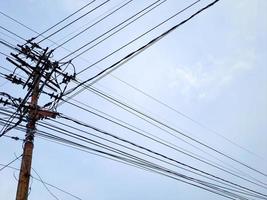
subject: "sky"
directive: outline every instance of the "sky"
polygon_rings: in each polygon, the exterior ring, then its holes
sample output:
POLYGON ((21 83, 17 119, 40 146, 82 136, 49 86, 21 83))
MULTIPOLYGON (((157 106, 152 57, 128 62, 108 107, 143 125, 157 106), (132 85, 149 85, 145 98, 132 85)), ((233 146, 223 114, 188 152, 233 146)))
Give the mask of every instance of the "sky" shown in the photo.
MULTIPOLYGON (((267 50, 267 2, 263 0, 221 0, 217 4, 205 11, 99 81, 94 86, 165 123, 247 164, 267 173, 267 70, 266 66, 267 50), (123 80, 189 117, 195 121, 190 120, 126 85, 123 80)), ((35 141, 32 168, 46 181, 76 195, 82 199, 108 200, 129 199, 151 199, 156 200, 195 199, 216 200, 225 198, 160 175, 53 143, 36 136, 35 141)), ((23 1, 15 0, 6 1, 2 0, 0 4, 0 10, 40 33, 89 2, 84 0, 27 0, 23 1)), ((166 2, 142 18, 83 55, 73 63, 77 71, 81 70, 153 27, 194 1, 183 1, 167 0, 166 2)), ((214 161, 220 160, 266 183, 267 178, 210 151, 200 147, 214 157, 208 155, 117 107, 88 91, 84 92, 74 98, 95 108, 152 133, 181 147, 214 161)), ((57 111, 150 148, 187 163, 267 194, 265 190, 231 176, 132 133, 67 104, 62 104, 57 111)), ((80 74, 79 79, 84 80, 94 75, 183 20, 212 1, 203 0, 187 11, 178 16, 92 68, 80 74)), ((73 51, 153 2, 152 0, 140 1, 135 0, 121 10, 86 32, 80 37, 63 46, 73 51)), ((81 28, 92 23, 114 6, 121 5, 122 0, 111 0, 107 4, 51 38, 58 43, 81 28)), ((18 171, 7 168, 0 172, 0 199, 15 199, 18 171)), ((1 137, 0 142, 0 164, 7 164, 22 152, 22 143, 1 137)), ((36 34, 0 15, 0 25, 13 31, 24 38, 33 38, 36 34)), ((29 199, 55 199, 40 182, 32 179, 29 199)), ((21 87, 7 83, 5 79, 0 78, 0 91, 7 91, 14 95, 24 96, 21 87)), ((8 41, 13 44, 24 43, 20 38, 8 37, 0 30, 0 38, 8 41)), ((48 187, 60 199, 70 200, 74 198, 55 189, 48 187)), ((61 48, 54 52, 54 58, 59 59, 66 55, 67 51, 61 48)), ((13 70, 12 65, 1 56, 0 65, 13 70)), ((13 130, 7 134, 24 137, 23 133, 13 130)), ((1 45, 1 51, 10 54, 11 50, 1 45)), ((51 41, 45 41, 41 45, 53 47, 51 41)), ((17 161, 10 166, 19 168, 21 162, 17 161)), ((91 7, 105 1, 97 0, 91 7)), ((39 128, 44 131, 59 134, 47 129, 39 128)), ((56 119, 61 122, 68 122, 61 119, 56 119)), ((35 177, 39 176, 32 172, 35 177)))

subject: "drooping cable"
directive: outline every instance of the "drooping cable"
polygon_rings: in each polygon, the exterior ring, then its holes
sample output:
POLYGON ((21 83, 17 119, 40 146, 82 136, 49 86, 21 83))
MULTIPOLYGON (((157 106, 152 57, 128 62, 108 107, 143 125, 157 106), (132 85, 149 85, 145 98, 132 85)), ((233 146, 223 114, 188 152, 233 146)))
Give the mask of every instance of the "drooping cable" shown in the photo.
POLYGON ((4 165, 4 166, 0 168, 0 172, 11 165, 13 163, 19 159, 21 156, 22 158, 22 154, 18 157, 17 157, 8 163, 4 165))

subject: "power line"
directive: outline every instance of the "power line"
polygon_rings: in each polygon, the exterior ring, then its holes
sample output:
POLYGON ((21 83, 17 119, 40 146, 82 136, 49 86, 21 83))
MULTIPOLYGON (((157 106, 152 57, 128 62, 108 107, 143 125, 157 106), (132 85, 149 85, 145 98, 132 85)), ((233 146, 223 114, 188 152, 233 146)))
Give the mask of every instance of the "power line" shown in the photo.
MULTIPOLYGON (((195 154, 180 147, 174 144, 156 136, 155 135, 143 130, 136 127, 124 121, 114 117, 108 114, 94 108, 90 106, 79 101, 73 99, 74 102, 75 100, 75 103, 67 102, 69 104, 89 113, 106 120, 119 126, 128 130, 144 137, 158 143, 178 152, 184 154, 202 162, 212 166, 218 169, 225 171, 222 166, 207 159, 203 159, 203 157, 197 154, 195 154), (95 110, 109 117, 109 118, 106 117, 100 114, 98 114, 85 108, 78 105, 78 103, 82 105, 95 110)), ((236 170, 240 174, 245 175, 251 179, 261 184, 266 185, 266 184, 261 181, 258 180, 248 174, 241 171, 232 166, 227 164, 227 165, 236 170)), ((214 156, 203 150, 200 150, 204 153, 207 154, 212 157, 221 162, 224 163, 224 162, 215 156, 214 156)), ((231 170, 226 168, 228 172, 226 173, 229 173, 233 175, 243 179, 243 178, 238 175, 232 173, 236 173, 231 170)))
POLYGON ((17 21, 17 20, 16 19, 16 21, 17 21))
MULTIPOLYGON (((105 155, 111 156, 115 158, 125 160, 125 158, 123 159, 122 157, 114 155, 115 154, 108 153, 101 150, 99 150, 89 147, 76 143, 75 142, 64 139, 60 138, 59 140, 57 136, 51 136, 47 136, 49 137, 52 139, 55 139, 59 141, 60 142, 66 142, 67 140, 67 144, 75 145, 75 146, 87 149, 92 151, 96 151, 97 153, 101 153, 105 155)), ((184 178, 188 178, 187 176, 179 174, 179 173, 169 170, 165 169, 167 168, 157 167, 158 165, 155 166, 155 164, 149 164, 151 170, 151 167, 155 169, 162 170, 168 173, 174 174, 180 176, 182 176, 184 178)), ((127 159, 126 158, 127 162, 138 164, 137 163, 141 164, 140 163, 140 161, 135 161, 127 159)), ((259 198, 264 199, 266 199, 261 196, 257 196, 259 198)), ((140 165, 144 167, 144 163, 140 165)), ((256 195, 248 194, 254 196, 256 195)), ((145 164, 146 167, 148 165, 146 164, 145 164)), ((243 199, 245 198, 240 198, 243 199)))
MULTIPOLYGON (((31 178, 37 181, 44 183, 44 184, 57 190, 70 196, 76 199, 81 200, 82 200, 82 199, 73 194, 72 194, 69 192, 60 188, 59 187, 52 184, 45 182, 47 181, 42 181, 38 178, 34 177, 36 176, 31 175, 31 178)), ((20 171, 19 169, 14 167, 8 166, 6 167, 14 170, 19 171, 20 171)), ((5 166, 5 165, 0 163, 0 166, 5 166)))
POLYGON ((24 41, 26 41, 26 39, 25 39, 12 31, 11 31, 4 27, 0 25, 0 28, 13 35, 19 38, 24 41))
POLYGON ((149 94, 143 90, 131 84, 112 74, 110 74, 111 76, 120 82, 124 84, 138 92, 151 99, 161 105, 167 108, 177 114, 187 119, 206 130, 222 138, 230 143, 235 146, 257 157, 262 159, 263 158, 250 150, 226 137, 213 129, 194 119, 188 115, 178 110, 164 102, 149 94))
MULTIPOLYGON (((104 153, 106 155, 111 156, 112 154, 112 158, 113 157, 125 160, 126 159, 121 158, 123 157, 117 156, 115 155, 110 153, 104 152, 101 150, 93 149, 93 148, 82 145, 68 140, 62 138, 58 139, 58 137, 56 136, 48 136, 49 138, 58 140, 61 142, 66 142, 67 140, 67 144, 73 144, 71 145, 75 144, 75 146, 86 148, 86 149, 95 151, 99 153, 104 153)), ((144 164, 147 165, 149 164, 150 167, 151 165, 151 164, 148 163, 147 162, 147 161, 144 163, 142 165, 144 164)), ((132 164, 132 160, 127 159, 129 163, 130 161, 132 164)), ((155 164, 153 164, 152 166, 155 166, 155 164)), ((138 161, 139 163, 141 162, 139 161, 138 161)), ((170 170, 167 171, 170 172, 170 170)), ((178 174, 176 173, 175 173, 176 175, 178 174)), ((136 164, 136 161, 135 162, 136 164)), ((162 170, 162 167, 161 168, 162 170)))
POLYGON ((125 6, 132 2, 134 0, 130 0, 128 1, 120 6, 120 7, 117 8, 100 19, 96 21, 96 22, 89 26, 84 29, 70 38, 59 45, 55 48, 53 49, 55 50, 64 45, 70 41, 74 39, 85 32, 86 31, 93 27, 97 24, 104 20, 105 19, 121 9, 125 6))
POLYGON ((54 198, 58 200, 60 200, 47 186, 37 171, 32 167, 32 169, 39 178, 41 181, 41 182, 50 195, 54 198))
MULTIPOLYGON (((266 189, 264 186, 249 180, 234 173, 223 168, 224 167, 218 166, 216 163, 215 165, 211 163, 197 157, 191 154, 187 153, 186 152, 176 148, 169 146, 171 145, 166 145, 166 144, 154 139, 150 137, 148 137, 150 139, 155 142, 157 142, 166 146, 178 152, 186 155, 194 159, 204 163, 222 171, 227 173, 244 180, 256 185, 262 187, 266 189)), ((67 124, 62 123, 57 121, 53 121, 55 122, 65 126, 84 133, 88 134, 88 132, 82 130, 74 127, 67 124)), ((90 135, 98 138, 100 137, 91 133, 90 135)), ((146 137, 148 136, 142 134, 142 133, 138 133, 143 135, 144 136, 146 137)), ((99 138, 101 139, 103 139, 104 138, 99 138)), ((51 124, 48 125, 51 126, 51 124)))
MULTIPOLYGON (((8 18, 14 22, 15 22, 25 28, 33 32, 34 33, 35 33, 43 37, 44 38, 46 37, 41 33, 38 32, 26 25, 14 18, 8 15, 7 14, 0 11, 0 15, 1 14, 8 18)), ((47 40, 48 40, 54 44, 58 45, 57 43, 52 40, 48 38, 47 40)), ((70 50, 64 47, 60 47, 63 49, 69 52, 71 52, 70 50)), ((19 41, 13 38, 11 39, 15 40, 16 42, 20 42, 19 41)), ((8 36, 6 34, 6 36, 11 38, 12 37, 8 36)), ((32 41, 34 39, 33 37, 32 41)))
MULTIPOLYGON (((60 59, 60 61, 61 61, 69 57, 75 53, 79 51, 95 41, 108 33, 114 30, 131 19, 137 16, 139 17, 136 18, 123 26, 114 32, 98 42, 94 45, 93 46, 86 49, 77 55, 70 59, 71 60, 73 60, 77 58, 83 54, 91 49, 104 41, 117 33, 133 23, 137 20, 143 16, 156 8, 163 3, 167 1, 168 0, 160 1, 162 0, 158 0, 154 2, 140 11, 128 18, 117 25, 113 27, 107 31, 89 42, 88 42, 72 52, 60 59), (148 10, 147 9, 151 7, 153 7, 152 8, 145 12, 143 11, 148 10), (143 12, 144 13, 139 16, 137 15, 143 12), (156 3, 161 2, 158 4, 156 3), (152 6, 155 5, 157 6, 152 6)), ((78 75, 80 73, 79 71, 78 75)))
MULTIPOLYGON (((59 130, 59 128, 54 126, 50 124, 48 124, 50 125, 45 128, 49 128, 51 130, 51 127, 55 127, 57 129, 57 133, 58 132, 62 133, 62 131, 66 132, 70 132, 66 130, 60 128, 59 130)), ((87 138, 80 136, 76 134, 73 135, 76 135, 75 137, 77 140, 77 137, 76 136, 78 136, 82 138, 84 138, 80 140, 85 141, 83 140, 87 138)), ((96 145, 97 143, 101 144, 98 142, 96 142, 95 140, 96 145)), ((53 130, 55 129, 52 128, 52 129, 53 130)), ((46 133, 45 131, 44 133, 46 133)), ((90 141, 92 141, 91 139, 90 141)))
MULTIPOLYGON (((56 41, 57 42, 58 42, 62 41, 75 33, 79 32, 82 29, 95 22, 104 16, 108 14, 116 9, 129 0, 123 0, 123 1, 119 3, 114 6, 113 6, 106 11, 96 17, 95 17, 84 24, 80 26, 76 29, 72 31, 69 32, 71 33, 68 33, 61 38, 56 41)), ((52 44, 49 48, 52 46, 53 46, 52 44)))
POLYGON ((0 10, 0 14, 1 14, 13 21, 17 23, 18 24, 19 24, 25 28, 35 33, 39 34, 39 33, 27 26, 14 18, 5 13, 1 11, 0 10))
MULTIPOLYGON (((66 28, 72 24, 78 21, 87 15, 101 7, 110 1, 111 0, 106 0, 106 1, 100 4, 94 8, 90 10, 84 14, 72 21, 66 25, 62 27, 56 31, 47 36, 43 39, 38 42, 38 44, 49 38, 54 35, 66 28)), ((93 0, 91 3, 94 2, 93 0)), ((60 21, 59 23, 61 23, 60 21)))
MULTIPOLYGON (((204 147, 205 147, 225 157, 245 167, 266 177, 267 175, 264 173, 232 157, 210 146, 188 135, 160 121, 146 114, 141 112, 136 109, 131 107, 125 103, 124 103, 117 99, 100 91, 95 89, 92 87, 86 87, 86 89, 91 91, 98 95, 99 96, 109 101, 109 100, 117 105, 121 105, 126 108, 131 110, 141 115, 142 116, 147 118, 157 123, 162 126, 167 128, 183 136, 188 139, 197 143, 204 147)), ((177 138, 177 135, 169 133, 173 136, 177 138)), ((146 122, 150 123, 152 122, 148 121, 146 122)), ((152 125, 154 125, 153 122, 152 125)))
MULTIPOLYGON (((157 28, 163 24, 170 20, 174 17, 180 14, 194 5, 199 2, 201 1, 199 0, 196 1, 185 8, 181 10, 177 13, 172 16, 163 22, 154 27, 137 37, 129 42, 118 49, 112 52, 106 56, 94 63, 90 65, 84 69, 79 72, 78 73, 78 74, 82 73, 93 66, 97 64, 106 59, 112 55, 128 46, 139 39, 146 35, 150 32, 157 28)), ((90 50, 90 48, 87 49, 81 53, 80 52, 79 56, 83 53, 84 53, 88 50, 90 50)), ((77 56, 79 55, 75 56, 75 59, 77 56)))
POLYGON ((9 35, 3 32, 0 32, 0 34, 4 35, 4 36, 17 42, 18 43, 20 43, 20 41, 9 35))
MULTIPOLYGON (((123 128, 127 128, 127 129, 132 131, 145 137, 150 139, 155 142, 157 142, 168 147, 181 153, 186 154, 186 155, 198 160, 199 161, 204 162, 206 164, 210 165, 214 167, 230 174, 248 181, 250 182, 252 182, 244 178, 239 176, 240 175, 233 174, 233 172, 228 172, 230 171, 226 170, 219 166, 212 164, 211 163, 201 159, 197 157, 199 155, 193 156, 189 154, 184 151, 176 148, 178 148, 176 145, 175 147, 171 146, 170 145, 165 143, 167 141, 162 142, 159 140, 160 138, 155 139, 150 137, 151 136, 147 136, 140 132, 118 123, 109 119, 105 118, 105 119, 117 124, 118 125, 122 126, 123 128)), ((84 110, 84 109, 84 108, 77 106, 80 108, 84 110)), ((63 124, 64 125, 69 127, 69 125, 63 124)), ((98 116, 103 118, 103 116, 99 116, 98 114, 98 116)), ((91 112, 89 113, 96 114, 92 112, 91 112)), ((75 104, 72 104, 71 102, 71 104, 75 106, 75 104)), ((58 122, 56 123, 60 123, 60 124, 62 123, 58 122)), ((251 183, 255 184, 254 182, 251 183)), ((153 137, 155 137, 154 134, 153 137)), ((87 110, 85 109, 87 111, 89 110, 87 110)), ((73 126, 72 128, 74 128, 73 126)), ((172 143, 171 145, 173 145, 172 143)))
MULTIPOLYGON (((43 35, 47 32, 54 28, 55 27, 68 19, 77 13, 84 9, 90 5, 94 2, 96 1, 94 0, 92 1, 81 7, 81 8, 74 12, 69 15, 58 22, 44 31, 40 33, 38 33, 30 28, 28 28, 28 27, 24 25, 19 22, 18 23, 30 30, 32 30, 32 31, 37 33, 38 35, 33 39, 36 39, 42 35, 43 35)), ((43 40, 47 39, 48 38, 44 38, 43 40)), ((42 42, 41 40, 39 43, 42 42)), ((17 21, 16 19, 15 21, 17 21)))
POLYGON ((18 157, 17 157, 13 160, 8 163, 1 168, 0 167, 0 172, 6 168, 8 167, 22 156, 22 154, 18 157))
MULTIPOLYGON (((160 167, 160 168, 156 166, 158 165, 152 164, 153 165, 149 164, 149 166, 158 169, 163 170, 168 173, 175 174, 177 177, 177 175, 182 177, 183 178, 188 178, 188 176, 183 175, 173 171, 165 169, 165 168, 160 167)), ((236 195, 224 190, 220 189, 216 187, 218 189, 221 191, 227 192, 227 194, 231 194, 235 196, 236 196, 236 195)), ((206 183, 202 181, 199 181, 197 182, 203 184, 207 186, 207 183, 206 183)), ((195 179, 189 178, 189 180, 198 180, 194 178, 195 179)), ((247 193, 245 194, 250 195, 256 196, 250 193, 249 194, 247 193)), ((64 140, 60 140, 61 142, 66 141, 65 138, 64 140)), ((98 152, 102 152, 103 151, 95 150, 98 152)), ((69 141, 70 144, 72 144, 74 143, 69 141)), ((109 152, 107 155, 111 155, 109 152)), ((214 188, 214 184, 211 185, 213 185, 212 188, 214 188)), ((208 185, 210 186, 210 182, 208 185)), ((91 149, 92 151, 92 148, 88 148, 91 149)), ((238 191, 241 192, 242 194, 242 191, 238 191)), ((52 137, 55 138, 55 136, 52 137)), ((78 146, 81 147, 81 145, 78 146)), ((115 157, 118 158, 118 156, 115 157)), ((46 134, 49 135, 51 134, 46 134)), ((223 188, 225 188, 224 186, 223 188)), ((230 190, 232 190, 231 188, 230 190)), ((236 191, 235 189, 234 191, 236 191)), ((221 186, 220 187, 221 189, 221 186)))
POLYGON ((16 50, 15 46, 7 41, 1 38, 0 39, 0 43, 9 48, 13 50, 16 50))
MULTIPOLYGON (((66 92, 66 95, 71 93, 75 91, 76 89, 93 80, 105 73, 107 73, 105 75, 109 74, 112 70, 112 69, 116 69, 118 67, 131 59, 146 49, 160 40, 173 31, 199 14, 212 6, 220 0, 216 0, 199 10, 189 17, 166 31, 146 44, 134 51, 127 55, 123 58, 105 69, 94 76, 78 84, 78 85, 66 92)), ((130 42, 130 43, 136 40, 142 36, 153 30, 158 27, 165 23, 169 20, 191 7, 199 1, 197 1, 178 12, 174 15, 169 18, 156 26, 140 36, 130 42)), ((83 72, 102 60, 104 59, 101 59, 101 60, 88 67, 84 69, 77 74, 79 74, 83 72)), ((118 51, 117 49, 115 52, 118 51)), ((107 55, 110 56, 111 54, 107 55)), ((126 45, 122 46, 125 47, 125 46, 126 45)), ((103 77, 104 76, 100 77, 103 78, 103 77)))
MULTIPOLYGON (((61 115, 62 118, 69 120, 77 124, 91 129, 116 139, 129 144, 136 147, 146 151, 155 155, 171 161, 183 166, 191 169, 212 177, 226 182, 232 184, 236 186, 238 186, 239 185, 229 181, 228 181, 215 175, 208 173, 204 171, 191 166, 181 162, 168 156, 162 154, 152 150, 146 147, 142 146, 130 141, 117 136, 113 134, 95 127, 80 121, 66 116, 64 114, 63 116, 61 115)), ((244 189, 249 189, 247 188, 241 187, 244 189)), ((258 186, 260 186, 259 184, 258 186)))

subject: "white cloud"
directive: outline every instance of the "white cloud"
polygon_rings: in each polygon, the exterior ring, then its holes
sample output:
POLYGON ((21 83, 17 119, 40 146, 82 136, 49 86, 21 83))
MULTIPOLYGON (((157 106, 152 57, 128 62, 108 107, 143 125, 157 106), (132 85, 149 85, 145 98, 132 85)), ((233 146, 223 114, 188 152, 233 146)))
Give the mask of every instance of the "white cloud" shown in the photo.
POLYGON ((250 71, 255 67, 255 60, 256 56, 253 50, 241 52, 237 57, 233 55, 229 58, 225 58, 225 60, 218 60, 215 58, 210 57, 207 62, 202 61, 197 63, 192 66, 175 66, 173 65, 167 70, 170 88, 180 92, 181 94, 191 98, 206 99, 212 98, 216 97, 219 93, 221 89, 230 85, 241 75, 250 71))

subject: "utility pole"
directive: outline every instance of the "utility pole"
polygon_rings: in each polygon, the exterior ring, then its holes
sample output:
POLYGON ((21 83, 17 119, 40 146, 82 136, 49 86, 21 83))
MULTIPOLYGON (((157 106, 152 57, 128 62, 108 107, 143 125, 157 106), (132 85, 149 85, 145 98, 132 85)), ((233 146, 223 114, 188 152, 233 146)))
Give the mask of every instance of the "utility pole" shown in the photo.
POLYGON ((30 177, 31 173, 31 168, 33 149, 34 144, 33 143, 34 138, 35 126, 38 114, 37 105, 38 107, 39 86, 39 78, 37 73, 35 73, 34 76, 34 82, 36 82, 33 89, 31 99, 29 115, 29 121, 27 125, 27 131, 26 133, 24 145, 22 159, 21 163, 19 179, 17 189, 16 200, 26 200, 28 196, 29 184, 30 177))
POLYGON ((13 96, 4 92, 0 92, 0 95, 7 99, 0 98, 0 103, 6 105, 15 107, 17 111, 14 115, 20 115, 17 122, 11 127, 7 128, 3 134, 22 123, 26 121, 26 133, 24 141, 23 151, 19 177, 16 196, 16 200, 28 200, 29 182, 30 182, 32 159, 34 143, 34 138, 36 130, 36 121, 48 118, 55 118, 60 114, 56 112, 56 107, 63 95, 69 82, 75 78, 75 70, 73 66, 73 74, 71 75, 70 71, 66 72, 71 62, 61 63, 60 64, 56 61, 52 61, 51 56, 54 51, 48 51, 48 48, 44 49, 37 44, 29 41, 23 45, 17 45, 17 54, 11 53, 12 59, 7 56, 7 60, 16 66, 13 74, 6 75, 6 79, 10 81, 14 84, 22 85, 24 90, 27 86, 28 91, 24 99, 11 97, 13 96), (42 106, 38 106, 38 101, 41 94, 48 96, 51 101, 42 106), (29 77, 25 80, 16 76, 15 72, 16 70, 20 70, 29 77), (31 99, 29 103, 26 102, 29 96, 31 99), (64 65, 64 71, 60 70, 64 65), (31 66, 34 64, 35 62, 35 66, 31 66))

